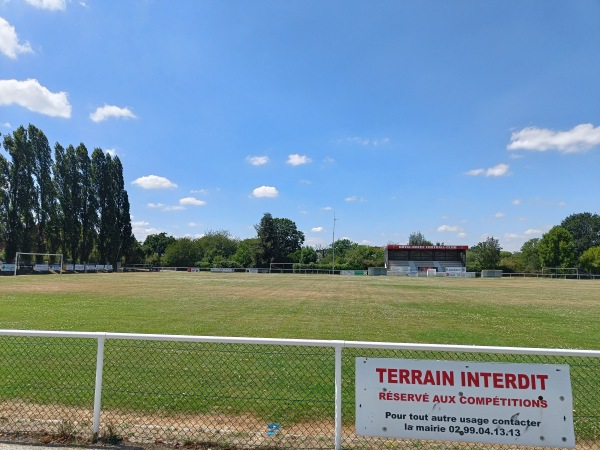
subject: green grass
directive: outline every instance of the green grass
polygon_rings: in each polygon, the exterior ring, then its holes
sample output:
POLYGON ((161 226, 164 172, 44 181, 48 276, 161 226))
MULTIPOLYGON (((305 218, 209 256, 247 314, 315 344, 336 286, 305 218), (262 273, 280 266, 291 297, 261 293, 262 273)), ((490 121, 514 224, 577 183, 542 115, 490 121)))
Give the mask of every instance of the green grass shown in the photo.
MULTIPOLYGON (((206 273, 146 273, 0 277, 0 329, 56 330, 374 341, 556 348, 600 349, 600 283, 592 281, 529 279, 440 279, 393 277, 353 277, 316 275, 215 274, 206 273)), ((331 349, 270 346, 251 346, 107 340, 103 408, 170 414, 248 414, 279 423, 291 423, 318 418, 331 420, 333 408, 333 353, 331 349)), ((88 339, 0 338, 0 400, 63 405, 88 408, 92 405, 96 342, 88 339)), ((571 364, 580 428, 588 416, 594 424, 600 407, 596 394, 599 384, 598 360, 513 359, 486 355, 487 360, 571 364)), ((453 359, 473 360, 474 354, 456 354, 351 350, 344 358, 344 419, 353 421, 353 356, 453 359)), ((593 426, 583 434, 597 439, 597 429, 593 426)))
POLYGON ((437 279, 396 277, 352 277, 317 275, 283 275, 184 273, 145 273, 141 274, 107 274, 0 277, 0 328, 233 336, 351 340, 591 349, 600 349, 600 285, 594 281, 531 279, 437 279))

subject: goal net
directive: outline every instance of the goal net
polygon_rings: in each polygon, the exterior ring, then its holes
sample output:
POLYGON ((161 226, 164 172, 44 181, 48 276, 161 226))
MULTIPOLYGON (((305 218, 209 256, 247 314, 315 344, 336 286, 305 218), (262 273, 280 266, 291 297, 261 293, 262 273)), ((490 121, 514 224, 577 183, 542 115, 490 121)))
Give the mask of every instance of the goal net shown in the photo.
POLYGON ((47 253, 31 253, 17 252, 15 259, 14 275, 21 274, 51 273, 58 274, 62 274, 63 268, 63 254, 47 253))

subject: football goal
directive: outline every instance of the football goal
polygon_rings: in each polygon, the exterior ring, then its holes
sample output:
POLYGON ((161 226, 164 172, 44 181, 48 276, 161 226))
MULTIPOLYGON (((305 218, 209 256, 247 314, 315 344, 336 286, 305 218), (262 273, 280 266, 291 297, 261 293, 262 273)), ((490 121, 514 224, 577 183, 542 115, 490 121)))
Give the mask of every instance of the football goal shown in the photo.
POLYGON ((47 273, 62 274, 63 268, 63 254, 49 253, 34 253, 16 252, 14 273, 15 277, 19 273, 47 273))

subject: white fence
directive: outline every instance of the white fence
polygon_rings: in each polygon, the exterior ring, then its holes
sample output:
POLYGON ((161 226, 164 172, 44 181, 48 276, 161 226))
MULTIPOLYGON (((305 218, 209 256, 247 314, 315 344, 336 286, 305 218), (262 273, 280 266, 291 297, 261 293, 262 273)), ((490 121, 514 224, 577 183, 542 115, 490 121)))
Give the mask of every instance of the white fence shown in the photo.
MULTIPOLYGON (((226 337, 10 330, 0 330, 0 433, 68 433, 74 436, 122 439, 132 442, 187 443, 209 442, 230 448, 407 448, 407 440, 357 435, 355 428, 355 361, 359 358, 390 358, 416 360, 491 362, 570 365, 571 371, 577 448, 600 449, 600 351, 391 343, 226 337)), ((471 446, 462 442, 459 448, 506 448, 497 444, 471 446)), ((418 448, 442 448, 440 442, 422 441, 418 448)))

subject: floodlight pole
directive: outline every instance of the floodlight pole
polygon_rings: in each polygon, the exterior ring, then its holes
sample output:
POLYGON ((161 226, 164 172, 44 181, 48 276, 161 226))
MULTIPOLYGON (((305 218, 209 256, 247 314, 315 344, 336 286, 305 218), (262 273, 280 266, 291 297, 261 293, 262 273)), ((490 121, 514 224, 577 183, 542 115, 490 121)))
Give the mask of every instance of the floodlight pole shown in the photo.
POLYGON ((335 211, 334 210, 333 226, 332 245, 332 274, 336 273, 335 272, 335 225, 337 219, 336 219, 335 215, 335 211))

